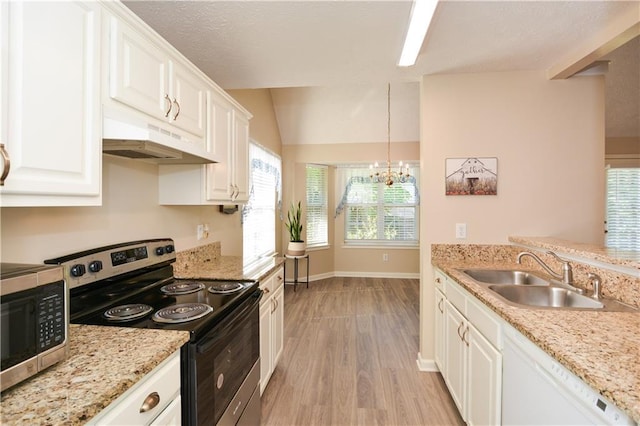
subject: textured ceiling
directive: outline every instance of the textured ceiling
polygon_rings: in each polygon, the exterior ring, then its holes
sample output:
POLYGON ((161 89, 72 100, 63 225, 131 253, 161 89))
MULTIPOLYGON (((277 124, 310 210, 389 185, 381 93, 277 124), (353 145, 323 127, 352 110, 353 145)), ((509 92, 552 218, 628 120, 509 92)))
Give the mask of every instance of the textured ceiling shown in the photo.
MULTIPOLYGON (((380 85, 389 82, 416 82, 425 74, 527 70, 549 70, 598 28, 631 8, 639 8, 639 1, 440 1, 415 67, 401 68, 395 66, 400 54, 412 5, 411 1, 290 0, 286 1, 254 0, 210 1, 135 1, 123 2, 224 89, 324 86, 345 86, 357 84, 380 85)), ((628 93, 616 80, 619 76, 639 79, 636 64, 632 74, 623 72, 610 76, 607 83, 608 93, 628 93)), ((622 68, 622 59, 639 55, 637 47, 615 61, 622 68)), ((628 133, 628 129, 618 129, 615 133, 628 133)), ((617 108, 625 109, 624 102, 618 102, 617 108)), ((606 122, 611 126, 620 126, 612 120, 606 122)))

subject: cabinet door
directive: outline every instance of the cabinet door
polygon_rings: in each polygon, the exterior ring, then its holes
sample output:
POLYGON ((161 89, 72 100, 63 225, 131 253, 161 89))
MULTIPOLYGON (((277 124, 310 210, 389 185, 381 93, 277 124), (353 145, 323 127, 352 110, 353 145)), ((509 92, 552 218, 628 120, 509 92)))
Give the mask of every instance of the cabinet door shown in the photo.
POLYGON ((284 330, 283 326, 284 322, 284 286, 280 285, 273 296, 274 304, 274 309, 272 315, 272 328, 273 356, 272 369, 275 369, 283 350, 284 336, 284 330))
POLYGON ((100 49, 100 4, 91 2, 4 2, 1 6, 2 38, 2 138, 10 157, 10 171, 2 191, 2 206, 57 205, 100 205, 101 167, 100 49))
POLYGON ((167 54, 155 44, 145 38, 142 34, 113 16, 110 21, 109 84, 109 93, 110 97, 154 118, 167 121, 169 116, 175 114, 169 92, 169 63, 167 54))
POLYGON ((206 185, 206 199, 209 201, 215 201, 219 200, 224 201, 229 200, 232 193, 232 173, 233 169, 232 146, 233 126, 232 128, 233 112, 232 106, 223 99, 212 95, 210 110, 209 144, 211 149, 219 159, 218 163, 206 165, 206 169, 207 178, 206 185))
POLYGON ((151 425, 154 426, 181 426, 181 397, 179 394, 162 412, 159 416, 155 418, 151 425))
POLYGON ((465 403, 465 380, 467 372, 467 347, 463 342, 461 336, 467 324, 463 316, 453 305, 446 301, 444 314, 445 322, 445 352, 447 357, 445 363, 445 374, 443 375, 447 384, 451 395, 463 419, 466 420, 465 403))
POLYGON ((174 125, 196 136, 198 140, 203 141, 203 149, 206 129, 207 112, 206 107, 207 85, 201 78, 189 69, 177 62, 171 62, 172 86, 172 100, 175 100, 174 107, 170 114, 170 118, 174 125))
POLYGON ((271 318, 272 298, 270 297, 261 302, 260 309, 260 366, 261 370, 260 377, 260 392, 261 396, 266 387, 272 371, 272 365, 271 363, 272 353, 271 318))
POLYGON ((470 325, 466 337, 468 344, 468 370, 467 381, 468 391, 466 400, 467 410, 467 424, 472 425, 491 425, 500 424, 501 418, 502 354, 490 344, 478 331, 475 327, 470 325))
POLYGON ((242 203, 248 201, 249 187, 249 121, 244 115, 234 111, 234 159, 233 163, 234 169, 234 178, 233 182, 236 190, 234 201, 242 203))
POLYGON ((444 372, 445 367, 444 363, 446 358, 444 341, 445 325, 445 321, 444 312, 446 299, 440 290, 436 289, 435 292, 435 301, 436 305, 435 314, 435 362, 441 372, 444 372))

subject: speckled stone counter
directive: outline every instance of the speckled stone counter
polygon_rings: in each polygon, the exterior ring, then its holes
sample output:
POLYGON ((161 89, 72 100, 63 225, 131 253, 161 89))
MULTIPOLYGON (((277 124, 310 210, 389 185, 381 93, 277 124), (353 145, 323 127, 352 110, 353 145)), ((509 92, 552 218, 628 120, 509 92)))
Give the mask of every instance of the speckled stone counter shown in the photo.
POLYGON ((640 276, 640 252, 636 251, 627 251, 590 244, 577 243, 550 237, 530 237, 510 236, 509 241, 515 244, 526 246, 542 248, 547 250, 558 251, 605 263, 631 268, 637 271, 638 276, 640 276))
POLYGON ((80 425, 92 418, 188 341, 190 333, 183 331, 156 330, 80 325, 70 325, 70 350, 68 359, 21 383, 1 393, 0 424, 5 425, 80 425))
MULTIPOLYGON (((443 271, 532 341, 629 415, 640 424, 640 312, 603 312, 584 310, 577 311, 519 308, 505 303, 484 286, 477 283, 457 270, 467 268, 503 268, 514 269, 523 267, 514 262, 514 247, 504 246, 495 250, 485 247, 480 258, 470 255, 456 256, 443 245, 432 247, 432 263, 443 271)), ((477 247, 469 252, 476 252, 477 247)))
POLYGON ((248 266, 243 265, 243 260, 241 256, 222 256, 220 253, 220 242, 210 244, 179 252, 176 255, 176 261, 173 266, 174 270, 174 276, 178 278, 189 279, 203 278, 214 279, 241 280, 260 280, 272 273, 284 262, 284 258, 278 257, 273 257, 265 258, 260 261, 248 266))

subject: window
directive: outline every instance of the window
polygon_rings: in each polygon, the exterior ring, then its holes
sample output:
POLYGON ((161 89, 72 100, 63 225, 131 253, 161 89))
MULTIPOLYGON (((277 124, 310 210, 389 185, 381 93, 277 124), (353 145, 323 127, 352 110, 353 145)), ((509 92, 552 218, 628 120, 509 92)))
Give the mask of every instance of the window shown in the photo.
POLYGON ((262 257, 273 255, 276 250, 276 211, 280 206, 281 182, 281 161, 279 157, 252 141, 249 147, 250 181, 250 192, 248 202, 242 209, 243 229, 243 259, 246 265, 262 257))
POLYGON ((307 165, 306 170, 306 243, 307 247, 315 247, 328 245, 328 194, 327 190, 328 174, 328 167, 320 165, 307 165))
POLYGON ((605 246, 626 250, 640 250, 640 168, 608 168, 606 173, 607 183, 606 216, 607 231, 605 241, 605 246))
POLYGON ((419 194, 416 182, 416 170, 410 170, 411 176, 406 184, 397 182, 390 186, 370 182, 369 168, 357 167, 339 169, 339 179, 343 184, 344 195, 335 213, 339 214, 344 211, 345 228, 344 233, 345 243, 354 245, 366 243, 380 245, 418 245, 419 194))

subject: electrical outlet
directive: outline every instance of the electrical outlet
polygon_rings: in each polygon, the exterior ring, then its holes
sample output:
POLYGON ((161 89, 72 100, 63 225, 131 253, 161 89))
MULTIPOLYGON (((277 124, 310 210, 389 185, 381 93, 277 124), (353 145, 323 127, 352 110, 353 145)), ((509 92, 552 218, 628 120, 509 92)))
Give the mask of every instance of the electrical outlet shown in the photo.
POLYGON ((389 257, 387 253, 384 253, 383 256, 383 261, 386 262, 389 260, 389 257))
POLYGON ((197 226, 197 240, 201 240, 206 237, 204 237, 205 230, 204 229, 204 225, 200 224, 198 225, 197 226))
POLYGON ((203 239, 205 239, 209 238, 209 226, 208 224, 204 224, 203 229, 203 239))
POLYGON ((466 223, 456 223, 455 230, 455 234, 457 239, 466 239, 467 235, 467 227, 466 223))

